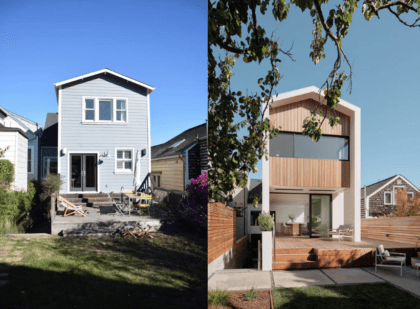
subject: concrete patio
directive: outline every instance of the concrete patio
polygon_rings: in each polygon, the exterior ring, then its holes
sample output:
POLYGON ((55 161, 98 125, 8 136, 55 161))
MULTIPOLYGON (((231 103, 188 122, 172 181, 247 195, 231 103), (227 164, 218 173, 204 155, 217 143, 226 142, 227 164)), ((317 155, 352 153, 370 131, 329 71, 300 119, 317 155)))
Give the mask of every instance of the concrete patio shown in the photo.
POLYGON ((208 289, 211 290, 218 288, 234 291, 235 290, 264 289, 287 288, 318 286, 345 285, 350 284, 389 283, 420 298, 420 276, 417 278, 416 270, 409 266, 403 272, 401 277, 399 269, 391 269, 384 268, 375 273, 374 267, 331 269, 295 270, 287 270, 266 272, 249 269, 224 270, 215 272, 209 279, 208 284, 208 289))

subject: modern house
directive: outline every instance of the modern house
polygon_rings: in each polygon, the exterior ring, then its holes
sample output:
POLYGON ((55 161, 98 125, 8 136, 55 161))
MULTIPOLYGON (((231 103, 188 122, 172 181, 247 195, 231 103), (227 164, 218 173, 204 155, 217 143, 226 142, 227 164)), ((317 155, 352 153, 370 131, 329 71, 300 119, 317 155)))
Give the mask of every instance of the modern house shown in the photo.
POLYGON ((15 181, 14 185, 17 190, 27 190, 27 180, 39 180, 39 167, 38 163, 39 155, 39 141, 42 134, 42 126, 39 124, 14 113, 0 106, 0 124, 1 130, 0 149, 9 146, 9 150, 5 153, 5 158, 10 160, 15 166, 15 181))
POLYGON ((140 179, 142 180, 151 172, 150 131, 150 93, 156 88, 106 68, 97 71, 59 82, 54 84, 58 106, 57 171, 62 177, 64 182, 60 193, 85 193, 116 192, 133 190, 134 171, 135 161, 138 153, 140 162, 140 179))
POLYGON ((166 142, 152 147, 151 152, 152 153, 151 164, 152 175, 157 186, 166 189, 184 191, 186 186, 191 183, 191 178, 196 178, 202 173, 207 171, 208 158, 207 145, 207 127, 205 122, 204 124, 191 128, 185 131, 166 142))
POLYGON ((419 193, 419 189, 403 176, 398 174, 370 185, 364 186, 361 190, 361 218, 368 218, 386 215, 390 214, 396 210, 396 194, 398 189, 407 189, 407 199, 410 199, 419 193))
MULTIPOLYGON (((353 229, 353 241, 357 242, 361 240, 360 187, 361 154, 360 149, 360 108, 342 100, 334 109, 336 116, 340 118, 340 123, 332 129, 328 123, 328 119, 321 126, 322 136, 318 142, 312 140, 307 136, 301 135, 304 118, 311 116, 310 112, 320 103, 325 105, 325 100, 320 90, 316 87, 309 87, 281 94, 273 98, 274 102, 270 104, 269 112, 264 116, 270 119, 271 125, 282 128, 277 137, 268 141, 269 160, 262 160, 262 200, 255 212, 263 211, 275 215, 276 230, 281 228, 283 222, 291 222, 290 217, 295 217, 294 222, 308 226, 308 237, 328 237, 328 230, 337 228, 341 225, 351 225, 353 229)), ((262 270, 272 270, 272 238, 266 238, 263 234, 262 270)), ((331 114, 330 110, 326 115, 327 119, 331 114)))
POLYGON ((42 179, 49 174, 57 174, 57 155, 58 133, 58 113, 48 113, 46 119, 42 136, 40 140, 40 162, 41 170, 40 168, 41 179, 42 179))

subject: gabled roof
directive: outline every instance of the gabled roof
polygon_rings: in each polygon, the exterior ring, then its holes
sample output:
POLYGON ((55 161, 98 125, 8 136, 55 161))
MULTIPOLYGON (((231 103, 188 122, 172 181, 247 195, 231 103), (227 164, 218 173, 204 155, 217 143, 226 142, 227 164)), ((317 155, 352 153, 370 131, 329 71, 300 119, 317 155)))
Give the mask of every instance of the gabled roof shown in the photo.
POLYGON ((20 128, 6 127, 4 125, 0 124, 0 132, 17 132, 21 134, 21 135, 27 139, 28 139, 28 137, 20 128))
POLYGON ((40 146, 43 147, 57 147, 58 143, 58 113, 47 113, 47 115, 45 123, 45 127, 42 136, 40 140, 40 146))
MULTIPOLYGON (((286 105, 307 99, 312 99, 321 103, 322 104, 326 104, 326 101, 324 97, 324 93, 320 89, 315 86, 308 87, 296 90, 279 94, 272 97, 273 101, 270 108, 286 105)), ((357 111, 360 111, 360 108, 341 99, 338 104, 334 109, 346 115, 350 115, 357 111)))
POLYGON ((151 147, 151 160, 161 159, 178 156, 178 155, 198 142, 197 137, 199 139, 207 136, 207 132, 206 123, 197 126, 189 129, 185 131, 166 142, 162 144, 151 147), (173 148, 172 146, 177 143, 179 144, 173 148))
MULTIPOLYGON (((368 186, 366 186, 366 195, 368 198, 371 194, 372 195, 381 190, 385 187, 390 183, 394 181, 398 178, 401 178, 409 184, 417 191, 419 191, 419 189, 415 186, 403 176, 399 174, 392 176, 383 180, 377 182, 368 186)), ((363 199, 364 195, 364 188, 361 188, 361 196, 363 199)))
POLYGON ((36 132, 38 128, 42 128, 43 127, 39 124, 33 121, 21 116, 14 113, 8 110, 1 106, 0 105, 0 110, 9 117, 16 121, 20 125, 27 131, 29 130, 30 131, 33 133, 35 133, 36 132), (32 124, 32 128, 28 126, 32 124), (34 129, 35 126, 35 131, 34 129))
POLYGON ((152 92, 156 88, 151 86, 134 79, 131 78, 124 75, 111 70, 107 68, 105 68, 100 70, 89 73, 69 79, 56 83, 54 85, 57 98, 58 98, 58 88, 66 84, 70 83, 86 78, 96 75, 103 74, 110 74, 120 78, 124 79, 137 85, 141 86, 145 88, 150 92, 152 92))
POLYGON ((58 123, 58 113, 47 113, 46 121, 45 122, 44 129, 46 129, 51 126, 57 123, 58 123))

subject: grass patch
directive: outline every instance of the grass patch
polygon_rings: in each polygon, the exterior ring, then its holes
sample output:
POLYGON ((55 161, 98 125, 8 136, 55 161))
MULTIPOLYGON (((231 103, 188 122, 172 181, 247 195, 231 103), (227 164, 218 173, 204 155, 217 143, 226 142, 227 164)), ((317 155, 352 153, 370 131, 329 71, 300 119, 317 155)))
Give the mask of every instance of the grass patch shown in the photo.
POLYGON ((227 297, 231 296, 233 294, 229 292, 226 290, 216 289, 208 292, 208 301, 210 304, 218 306, 225 305, 227 304, 227 300, 226 302, 227 297))
POLYGON ((207 265, 205 241, 194 233, 177 232, 176 236, 157 232, 152 234, 154 238, 141 239, 113 237, 31 237, 29 241, 25 238, 0 238, 0 248, 11 245, 12 249, 7 250, 10 257, 13 251, 23 251, 21 261, 9 263, 0 262, 0 272, 8 272, 9 283, 0 289, 0 308, 57 308, 61 307, 94 308, 179 308, 180 303, 185 308, 196 308, 206 302, 207 284, 207 265), (11 269, 9 264, 15 264, 11 269))
POLYGON ((274 308, 280 308, 284 309, 291 308, 335 309, 360 308, 364 309, 405 308, 420 309, 420 299, 387 283, 378 283, 376 284, 365 284, 321 287, 319 286, 299 288, 277 289, 272 291, 274 304, 274 308))

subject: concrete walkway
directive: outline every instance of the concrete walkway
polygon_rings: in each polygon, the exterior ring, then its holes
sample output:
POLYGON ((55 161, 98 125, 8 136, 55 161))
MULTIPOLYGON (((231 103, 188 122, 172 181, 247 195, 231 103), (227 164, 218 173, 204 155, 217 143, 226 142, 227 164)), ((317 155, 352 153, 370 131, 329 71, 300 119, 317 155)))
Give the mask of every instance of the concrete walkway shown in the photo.
POLYGON ((208 290, 216 289, 237 290, 264 289, 287 288, 317 286, 375 283, 382 283, 387 282, 420 298, 420 276, 416 277, 416 270, 408 266, 403 272, 403 277, 400 276, 400 270, 396 268, 389 269, 385 268, 378 269, 378 273, 375 273, 374 267, 358 268, 328 269, 276 271, 268 272, 259 271, 252 269, 244 269, 224 270, 215 272, 209 279, 208 284, 208 290))

